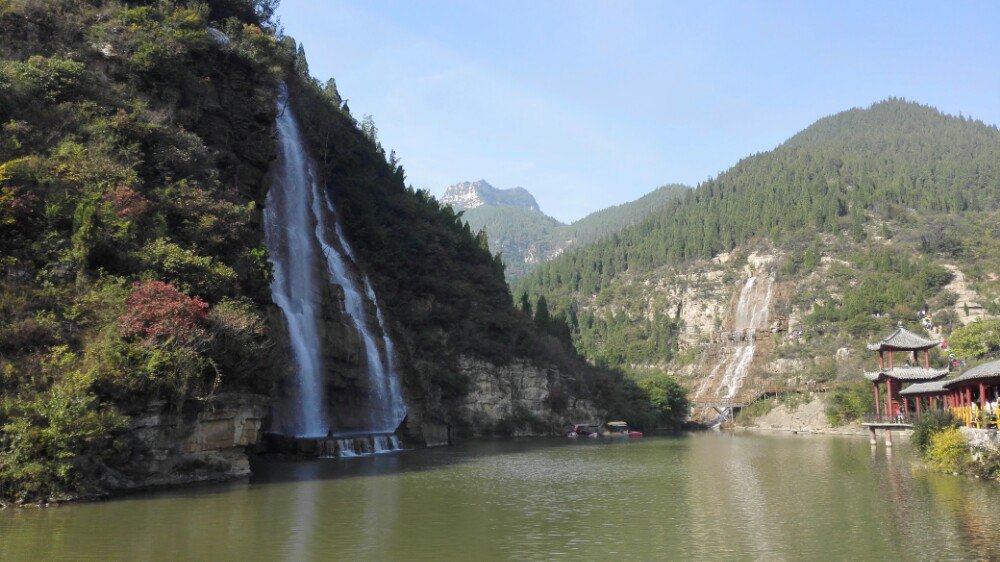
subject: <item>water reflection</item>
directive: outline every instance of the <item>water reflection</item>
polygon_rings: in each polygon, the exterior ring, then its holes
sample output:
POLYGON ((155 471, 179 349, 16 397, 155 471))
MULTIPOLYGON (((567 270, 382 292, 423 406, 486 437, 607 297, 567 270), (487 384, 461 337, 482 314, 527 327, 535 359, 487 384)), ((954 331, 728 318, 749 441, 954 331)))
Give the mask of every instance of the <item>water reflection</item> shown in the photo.
POLYGON ((907 445, 898 443, 889 457, 882 445, 873 454, 867 440, 819 436, 698 435, 616 443, 507 441, 375 457, 304 463, 270 462, 258 466, 254 482, 135 497, 119 501, 42 510, 0 512, 0 559, 49 558, 136 559, 320 559, 381 560, 615 558, 762 558, 767 559, 988 558, 1000 555, 1000 484, 914 470, 907 445))

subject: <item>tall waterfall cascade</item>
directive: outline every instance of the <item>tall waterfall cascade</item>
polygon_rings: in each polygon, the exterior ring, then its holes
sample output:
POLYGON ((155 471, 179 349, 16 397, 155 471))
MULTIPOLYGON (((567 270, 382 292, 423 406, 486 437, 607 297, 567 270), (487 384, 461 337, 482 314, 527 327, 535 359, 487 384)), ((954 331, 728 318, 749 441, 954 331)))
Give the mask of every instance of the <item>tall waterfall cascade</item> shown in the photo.
POLYGON ((732 317, 732 330, 728 332, 718 360, 703 380, 696 392, 696 397, 701 400, 731 400, 735 398, 750 370, 757 347, 757 333, 768 326, 769 311, 773 294, 774 277, 767 273, 758 273, 749 277, 741 288, 732 317))
POLYGON ((282 84, 278 101, 278 157, 272 186, 267 195, 264 213, 265 241, 273 268, 272 299, 281 311, 286 322, 290 346, 295 366, 294 407, 284 431, 298 437, 322 437, 342 429, 334 426, 328 407, 322 322, 324 318, 324 295, 329 284, 339 285, 344 293, 342 314, 359 337, 367 377, 366 416, 360 423, 363 427, 349 427, 350 431, 384 435, 394 433, 408 411, 401 393, 394 350, 376 294, 368 278, 360 269, 337 218, 336 210, 325 188, 321 187, 288 99, 288 89, 282 84))

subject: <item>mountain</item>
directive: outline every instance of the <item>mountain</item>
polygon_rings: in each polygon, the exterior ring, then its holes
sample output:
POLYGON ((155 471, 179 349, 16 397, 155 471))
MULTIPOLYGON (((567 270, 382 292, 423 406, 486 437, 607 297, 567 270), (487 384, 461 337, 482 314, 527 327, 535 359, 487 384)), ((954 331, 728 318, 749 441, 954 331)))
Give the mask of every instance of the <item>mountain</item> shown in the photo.
POLYGON ((687 186, 673 184, 663 186, 635 201, 597 211, 569 225, 564 224, 542 213, 531 194, 522 188, 507 190, 497 190, 481 179, 477 182, 463 182, 448 188, 441 202, 463 212, 463 218, 474 232, 485 230, 488 236, 491 251, 501 253, 507 279, 512 280, 522 277, 538 264, 552 259, 571 247, 586 245, 636 223, 690 190, 687 186), (508 194, 517 192, 517 197, 497 197, 495 193, 508 194), (513 204, 513 199, 523 204, 513 204))
POLYGON ((594 363, 627 369, 636 374, 665 371, 684 374, 689 388, 702 398, 733 396, 747 398, 768 387, 856 377, 863 360, 855 353, 866 339, 880 337, 898 321, 922 331, 916 311, 928 310, 944 336, 976 315, 1000 313, 1000 232, 996 228, 1000 198, 1000 134, 998 127, 899 99, 891 99, 823 118, 773 150, 748 157, 629 228, 594 243, 567 251, 514 283, 513 292, 532 302, 543 296, 551 313, 564 316, 578 348, 594 363))
POLYGON ((479 180, 474 182, 462 182, 448 187, 445 194, 441 199, 441 203, 450 205, 456 210, 464 210, 473 209, 484 206, 506 206, 526 209, 537 212, 541 212, 536 200, 527 190, 521 187, 506 189, 496 189, 484 180, 479 180))
POLYGON ((0 7, 0 346, 0 502, 96 496, 119 490, 242 476, 248 473, 247 451, 291 443, 293 451, 317 453, 315 436, 328 430, 373 429, 372 419, 404 420, 394 431, 408 443, 433 445, 485 435, 552 434, 573 421, 622 416, 648 426, 663 422, 644 392, 621 375, 586 364, 545 314, 529 315, 515 308, 499 261, 450 207, 405 184, 405 171, 380 145, 372 119, 355 120, 331 80, 322 85, 309 75, 304 48, 269 19, 273 1, 41 2, 13 0, 0 7), (280 423, 286 406, 305 408, 304 396, 330 407, 306 440, 280 423), (387 417, 373 408, 385 388, 395 388, 406 404, 387 417), (298 383, 304 370, 315 375, 311 395, 298 383))

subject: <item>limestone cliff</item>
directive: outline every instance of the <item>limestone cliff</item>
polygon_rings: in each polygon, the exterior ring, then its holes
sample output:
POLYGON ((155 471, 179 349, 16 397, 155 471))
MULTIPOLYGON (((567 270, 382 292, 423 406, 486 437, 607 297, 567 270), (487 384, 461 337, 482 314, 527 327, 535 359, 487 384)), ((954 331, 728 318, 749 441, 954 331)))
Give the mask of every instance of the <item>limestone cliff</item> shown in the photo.
POLYGON ((459 373, 469 379, 469 391, 452 419, 447 421, 430 415, 423 404, 412 406, 406 429, 411 438, 432 446, 446 444, 458 439, 496 435, 509 436, 557 435, 572 423, 596 423, 604 418, 605 413, 588 400, 570 395, 563 383, 563 374, 556 368, 546 368, 518 358, 505 366, 468 356, 459 358, 459 373))
POLYGON ((128 443, 131 456, 119 470, 108 472, 105 488, 111 490, 126 490, 230 479, 249 475, 250 469, 246 448, 259 442, 264 419, 267 414, 269 398, 263 395, 244 393, 221 393, 206 400, 189 402, 179 412, 163 401, 151 402, 131 419, 130 426, 123 439, 128 443))

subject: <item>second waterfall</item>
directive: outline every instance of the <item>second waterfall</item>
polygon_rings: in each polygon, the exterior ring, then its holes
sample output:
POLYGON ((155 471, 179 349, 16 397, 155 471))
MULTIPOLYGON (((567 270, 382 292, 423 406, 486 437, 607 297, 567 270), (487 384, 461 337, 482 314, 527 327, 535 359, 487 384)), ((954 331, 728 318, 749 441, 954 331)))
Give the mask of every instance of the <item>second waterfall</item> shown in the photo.
POLYGON ((295 372, 288 402, 275 412, 275 429, 282 433, 302 437, 321 437, 330 432, 383 434, 395 431, 405 416, 407 409, 401 393, 393 347, 375 292, 359 266, 337 220, 335 208, 324 187, 320 184, 289 101, 287 88, 282 84, 278 102, 278 157, 272 186, 267 195, 264 214, 265 240, 273 268, 272 299, 284 315, 295 372), (337 403, 350 404, 346 409, 359 410, 348 415, 331 410, 332 395, 328 383, 331 368, 328 348, 345 344, 328 325, 332 314, 345 320, 343 328, 355 332, 365 380, 352 390, 355 396, 338 398, 337 403), (330 284, 342 289, 342 304, 330 298, 330 284))

